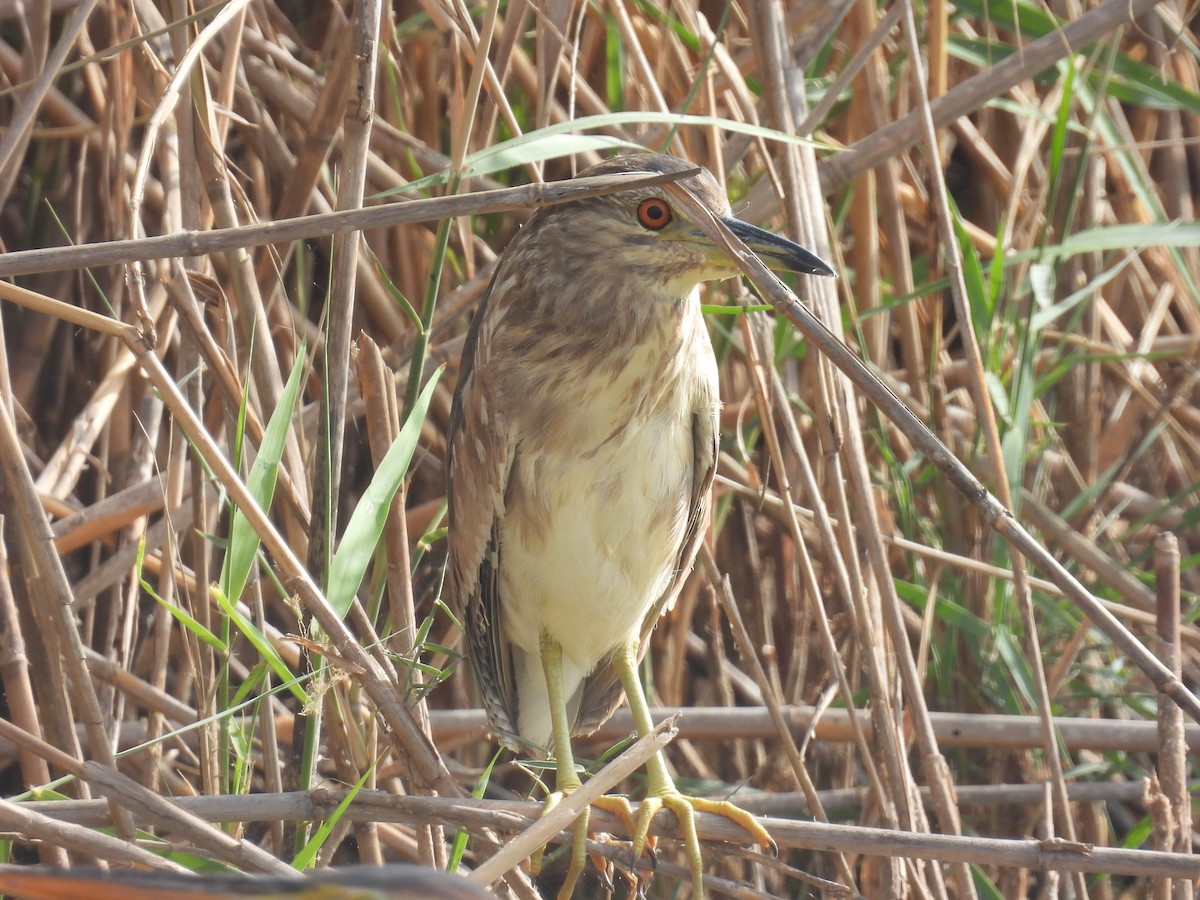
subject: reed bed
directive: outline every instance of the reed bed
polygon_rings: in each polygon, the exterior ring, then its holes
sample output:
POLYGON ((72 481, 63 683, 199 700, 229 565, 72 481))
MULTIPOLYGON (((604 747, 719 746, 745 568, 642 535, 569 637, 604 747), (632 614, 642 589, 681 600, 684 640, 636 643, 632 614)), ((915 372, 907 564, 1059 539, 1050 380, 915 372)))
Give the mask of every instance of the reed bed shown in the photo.
MULTIPOLYGON (((559 3, 358 2, 0 1, 0 655, 4 716, 0 724, 0 861, 260 872, 403 861, 457 871, 519 898, 553 890, 562 865, 553 850, 533 876, 518 835, 539 819, 545 762, 496 754, 442 589, 446 431, 464 333, 499 253, 531 209, 574 189, 557 183, 612 152, 643 148, 687 157, 718 175, 739 217, 783 231, 836 264, 838 280, 789 280, 800 301, 754 274, 705 289, 724 402, 715 509, 704 552, 677 605, 655 629, 643 676, 661 720, 683 711, 660 735, 682 788, 757 810, 779 843, 778 858, 742 849, 736 828, 700 817, 712 892, 751 896, 1190 898, 1200 872, 1192 847, 1200 649, 1200 253, 1200 59, 1191 4, 1145 0, 887 3, 799 0, 559 3)), ((628 768, 615 787, 637 798, 644 750, 620 715, 577 750, 595 779, 628 768)), ((650 897, 688 891, 669 816, 662 816, 656 869, 637 874, 650 897)), ((594 848, 612 869, 615 895, 630 894, 628 835, 598 812, 594 848)), ((609 888, 592 872, 579 892, 601 897, 609 888)), ((580 584, 581 628, 596 611, 580 584)))

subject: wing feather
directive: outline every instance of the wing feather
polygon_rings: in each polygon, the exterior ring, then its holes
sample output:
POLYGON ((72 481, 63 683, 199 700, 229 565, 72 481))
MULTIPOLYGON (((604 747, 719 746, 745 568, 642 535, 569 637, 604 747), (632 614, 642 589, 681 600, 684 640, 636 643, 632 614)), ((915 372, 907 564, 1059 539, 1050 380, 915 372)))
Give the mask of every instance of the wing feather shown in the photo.
POLYGON ((498 578, 500 566, 499 519, 503 514, 504 496, 511 468, 513 450, 488 365, 489 304, 495 277, 473 320, 464 346, 462 367, 452 409, 448 454, 449 560, 447 570, 447 594, 464 627, 469 655, 491 726, 505 744, 512 746, 517 724, 516 694, 511 652, 503 642, 498 578))

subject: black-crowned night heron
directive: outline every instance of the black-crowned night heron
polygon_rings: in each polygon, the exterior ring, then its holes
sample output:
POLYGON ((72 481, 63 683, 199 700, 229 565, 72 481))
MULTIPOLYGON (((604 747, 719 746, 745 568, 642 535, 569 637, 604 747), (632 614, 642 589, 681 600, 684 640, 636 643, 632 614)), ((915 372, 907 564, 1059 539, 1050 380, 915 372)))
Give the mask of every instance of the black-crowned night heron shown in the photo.
MULTIPOLYGON (((570 737, 591 732, 610 716, 625 693, 640 735, 654 728, 637 670, 639 656, 657 619, 674 601, 702 540, 718 446, 718 379, 716 362, 699 303, 699 284, 736 275, 735 264, 667 201, 661 189, 651 186, 539 209, 506 249, 465 343, 449 443, 449 536, 448 595, 461 611, 471 658, 492 727, 512 750, 552 747, 559 795, 580 788, 570 737)), ((771 838, 752 816, 728 803, 682 796, 659 755, 647 764, 648 788, 634 831, 635 859, 644 846, 651 817, 663 805, 680 820, 696 894, 702 895, 701 857, 692 810, 713 811, 735 819, 766 847, 771 838)), ((830 266, 795 243, 732 218, 726 197, 710 173, 702 170, 680 182, 772 267, 831 276, 830 266)), ((684 173, 694 166, 670 155, 615 157, 580 174, 684 173)), ((569 896, 585 862, 587 812, 575 825, 572 860, 561 896, 569 896)))

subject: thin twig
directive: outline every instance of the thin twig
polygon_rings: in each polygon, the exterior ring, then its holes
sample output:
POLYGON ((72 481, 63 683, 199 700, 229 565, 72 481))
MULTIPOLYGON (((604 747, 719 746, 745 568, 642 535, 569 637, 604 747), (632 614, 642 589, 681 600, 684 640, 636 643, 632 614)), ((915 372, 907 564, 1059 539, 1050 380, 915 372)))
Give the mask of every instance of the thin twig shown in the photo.
MULTIPOLYGON (((686 172, 639 175, 597 176, 569 182, 551 182, 444 197, 394 202, 372 207, 299 217, 254 224, 135 239, 9 252, 0 256, 0 277, 78 269, 145 260, 194 256, 399 225, 462 216, 524 210, 673 181, 693 174, 686 172)), ((115 331, 123 326, 108 324, 115 331)), ((78 323, 96 328, 88 321, 78 323)))

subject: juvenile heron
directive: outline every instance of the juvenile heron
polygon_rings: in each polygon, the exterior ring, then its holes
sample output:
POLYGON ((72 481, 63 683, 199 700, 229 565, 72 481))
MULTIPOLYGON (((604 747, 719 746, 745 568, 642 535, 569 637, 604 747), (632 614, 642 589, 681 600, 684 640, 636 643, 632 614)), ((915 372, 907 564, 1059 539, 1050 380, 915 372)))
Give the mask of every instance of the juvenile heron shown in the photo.
MULTIPOLYGON (((449 595, 461 611, 471 658, 492 728, 511 749, 553 748, 557 797, 581 787, 569 741, 602 725, 626 695, 640 735, 654 728, 636 665, 656 620, 675 600, 702 540, 718 447, 718 382, 716 361, 699 304, 699 284, 736 275, 735 265, 665 199, 662 189, 653 186, 542 208, 506 248, 466 338, 449 439, 449 595)), ((635 860, 644 847, 651 817, 663 805, 679 817, 696 895, 702 895, 701 857, 692 811, 714 811, 738 821, 765 847, 772 839, 752 816, 728 803, 685 797, 677 790, 660 754, 647 764, 648 788, 634 831, 635 860)), ((709 171, 701 170, 680 182, 771 266, 811 274, 834 274, 817 256, 792 242, 733 218, 726 197, 709 171)), ((686 173, 694 166, 671 156, 642 155, 613 158, 580 174, 686 173)), ((587 812, 575 825, 571 866, 560 896, 569 896, 585 862, 587 812)))

